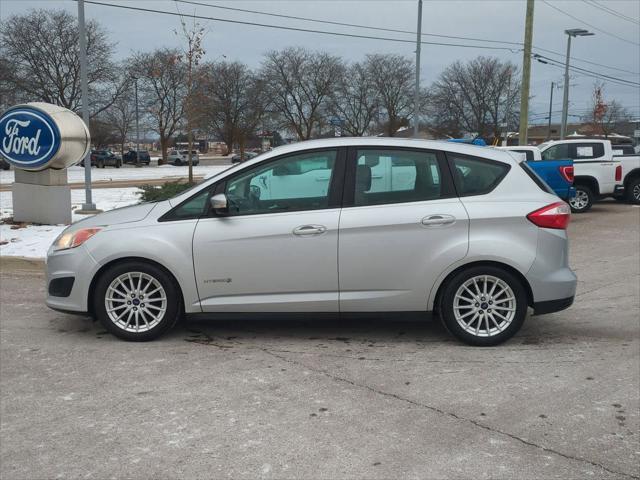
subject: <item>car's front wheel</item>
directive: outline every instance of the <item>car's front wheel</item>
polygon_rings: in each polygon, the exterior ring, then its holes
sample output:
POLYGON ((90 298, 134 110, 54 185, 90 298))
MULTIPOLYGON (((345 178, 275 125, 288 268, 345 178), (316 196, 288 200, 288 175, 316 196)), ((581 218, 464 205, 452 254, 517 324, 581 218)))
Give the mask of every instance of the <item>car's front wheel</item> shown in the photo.
POLYGON ((491 266, 478 266, 461 271, 448 281, 442 294, 440 305, 440 316, 446 327, 453 335, 467 344, 479 346, 491 346, 504 342, 518 332, 524 321, 528 305, 526 292, 519 279, 509 272, 500 268, 491 266))
POLYGON ((162 269, 154 265, 141 262, 127 262, 115 265, 102 274, 96 285, 94 296, 94 308, 97 317, 108 331, 120 338, 132 341, 145 341, 157 338, 174 326, 178 319, 181 311, 180 295, 172 277, 162 269))
POLYGON ((572 212, 577 213, 583 213, 589 210, 591 207, 595 198, 593 193, 590 188, 580 185, 575 185, 575 196, 570 199, 569 202, 572 212))

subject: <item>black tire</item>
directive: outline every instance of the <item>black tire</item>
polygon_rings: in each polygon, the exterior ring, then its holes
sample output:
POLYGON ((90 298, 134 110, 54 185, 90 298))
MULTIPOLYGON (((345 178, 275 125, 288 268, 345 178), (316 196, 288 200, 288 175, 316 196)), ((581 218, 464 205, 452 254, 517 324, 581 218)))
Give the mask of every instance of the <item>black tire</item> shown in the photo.
POLYGON ((177 160, 177 158, 174 162, 174 166, 182 166, 182 164, 181 160, 177 160))
MULTIPOLYGON (((159 267, 149 263, 133 261, 128 261, 113 266, 103 273, 98 280, 93 294, 94 310, 97 318, 108 331, 119 338, 130 341, 148 341, 158 338, 172 328, 181 316, 182 307, 178 288, 174 280, 166 271, 159 267), (166 310, 158 323, 146 331, 138 332, 126 330, 121 326, 116 325, 107 312, 106 299, 106 294, 110 285, 115 279, 124 274, 131 273, 135 275, 137 271, 155 279, 163 287, 166 298, 166 310)), ((144 298, 138 302, 148 301, 150 305, 154 303, 153 297, 146 300, 144 298)), ((137 308, 143 308, 144 303, 139 303, 137 308)), ((124 307, 134 309, 133 305, 124 307)), ((140 323, 142 328, 145 327, 140 323)))
POLYGON ((122 161, 116 161, 115 168, 120 168, 122 163, 120 162, 122 161))
MULTIPOLYGON (((448 280, 442 292, 439 308, 440 317, 448 331, 464 343, 475 346, 492 346, 497 345, 509 339, 519 331, 525 319, 528 307, 527 294, 525 289, 519 279, 509 272, 501 268, 492 266, 476 266, 461 271, 448 280), (490 336, 476 335, 465 330, 457 320, 454 310, 456 294, 463 284, 471 279, 486 276, 496 278, 508 285, 513 294, 515 305, 515 311, 510 323, 502 326, 502 330, 498 330, 495 323, 489 323, 489 317, 476 316, 474 312, 470 314, 472 318, 478 318, 469 322, 469 327, 481 325, 480 329, 486 330, 485 325, 489 324, 489 330, 490 336)), ((466 315, 469 311, 478 309, 477 304, 481 308, 484 315, 496 308, 497 303, 504 303, 498 301, 493 305, 489 305, 489 297, 484 297, 486 301, 469 306, 467 310, 461 309, 462 316, 466 315)), ((482 287, 482 280, 478 280, 478 285, 482 287)), ((503 321, 495 317, 501 325, 503 321)), ((499 295, 495 299, 505 298, 499 295)))
POLYGON ((586 186, 582 185, 575 185, 576 195, 569 200, 569 204, 573 213, 582 213, 586 212, 591 209, 592 205, 595 200, 595 196, 590 188, 586 186))
POLYGON ((630 180, 625 188, 626 192, 626 196, 628 201, 633 204, 638 205, 640 204, 640 177, 630 180))

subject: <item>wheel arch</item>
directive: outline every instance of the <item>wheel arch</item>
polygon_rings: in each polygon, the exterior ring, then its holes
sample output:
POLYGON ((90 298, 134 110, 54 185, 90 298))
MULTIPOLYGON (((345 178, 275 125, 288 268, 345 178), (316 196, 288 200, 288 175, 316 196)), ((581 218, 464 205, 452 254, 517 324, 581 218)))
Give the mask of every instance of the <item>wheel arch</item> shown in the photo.
POLYGON ((598 182, 596 178, 591 176, 575 176, 573 183, 574 187, 577 185, 581 185, 586 186, 592 190, 593 194, 597 196, 600 195, 598 182))
POLYGON ((626 189, 629 183, 639 177, 640 177, 640 168, 636 168, 629 172, 625 177, 623 183, 626 189))
POLYGON ((440 304, 442 293, 451 279, 459 273, 467 269, 480 266, 489 266, 499 268, 504 270, 518 278, 525 290, 527 295, 527 304, 532 307, 533 303, 533 292, 531 287, 525 276, 516 268, 506 263, 492 260, 480 260, 463 264, 457 267, 446 275, 438 285, 436 291, 434 298, 432 311, 436 312, 440 312, 440 304))
POLYGON ((182 288, 175 275, 165 266, 153 260, 147 258, 136 256, 129 256, 115 259, 101 266, 95 273, 90 283, 87 295, 87 308, 90 315, 95 319, 95 314, 93 298, 95 291, 96 285, 100 277, 110 268, 121 263, 132 262, 138 262, 152 265, 164 271, 173 281, 180 298, 179 299, 180 304, 179 308, 183 314, 184 312, 184 295, 182 288))

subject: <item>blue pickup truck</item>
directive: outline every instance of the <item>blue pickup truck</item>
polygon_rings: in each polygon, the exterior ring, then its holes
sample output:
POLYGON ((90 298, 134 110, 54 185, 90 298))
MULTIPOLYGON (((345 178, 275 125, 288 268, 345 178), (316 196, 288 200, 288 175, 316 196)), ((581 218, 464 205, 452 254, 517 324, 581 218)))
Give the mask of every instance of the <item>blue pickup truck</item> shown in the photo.
POLYGON ((535 146, 510 146, 508 147, 498 147, 498 148, 524 154, 526 163, 560 198, 567 201, 575 196, 575 188, 573 187, 574 175, 573 159, 549 160, 543 160, 539 149, 535 146))
MULTIPOLYGON (((573 186, 574 173, 573 164, 573 160, 569 159, 555 160, 542 160, 540 150, 535 146, 508 146, 498 148, 524 154, 526 163, 554 192, 557 196, 566 201, 575 196, 575 189, 573 186)), ((486 146, 484 140, 478 138, 473 140, 463 139, 450 139, 449 141, 460 143, 469 143, 480 146, 486 146)))

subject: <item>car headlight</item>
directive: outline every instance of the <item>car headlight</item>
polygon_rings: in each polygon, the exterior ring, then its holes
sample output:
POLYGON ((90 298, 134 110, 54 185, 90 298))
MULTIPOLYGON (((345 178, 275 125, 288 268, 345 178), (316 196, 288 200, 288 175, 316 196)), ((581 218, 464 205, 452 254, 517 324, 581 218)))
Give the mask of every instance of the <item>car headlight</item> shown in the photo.
POLYGON ((99 232, 103 228, 95 227, 90 228, 84 228, 68 233, 64 233, 53 243, 53 251, 56 251, 74 248, 81 245, 93 236, 99 232))

